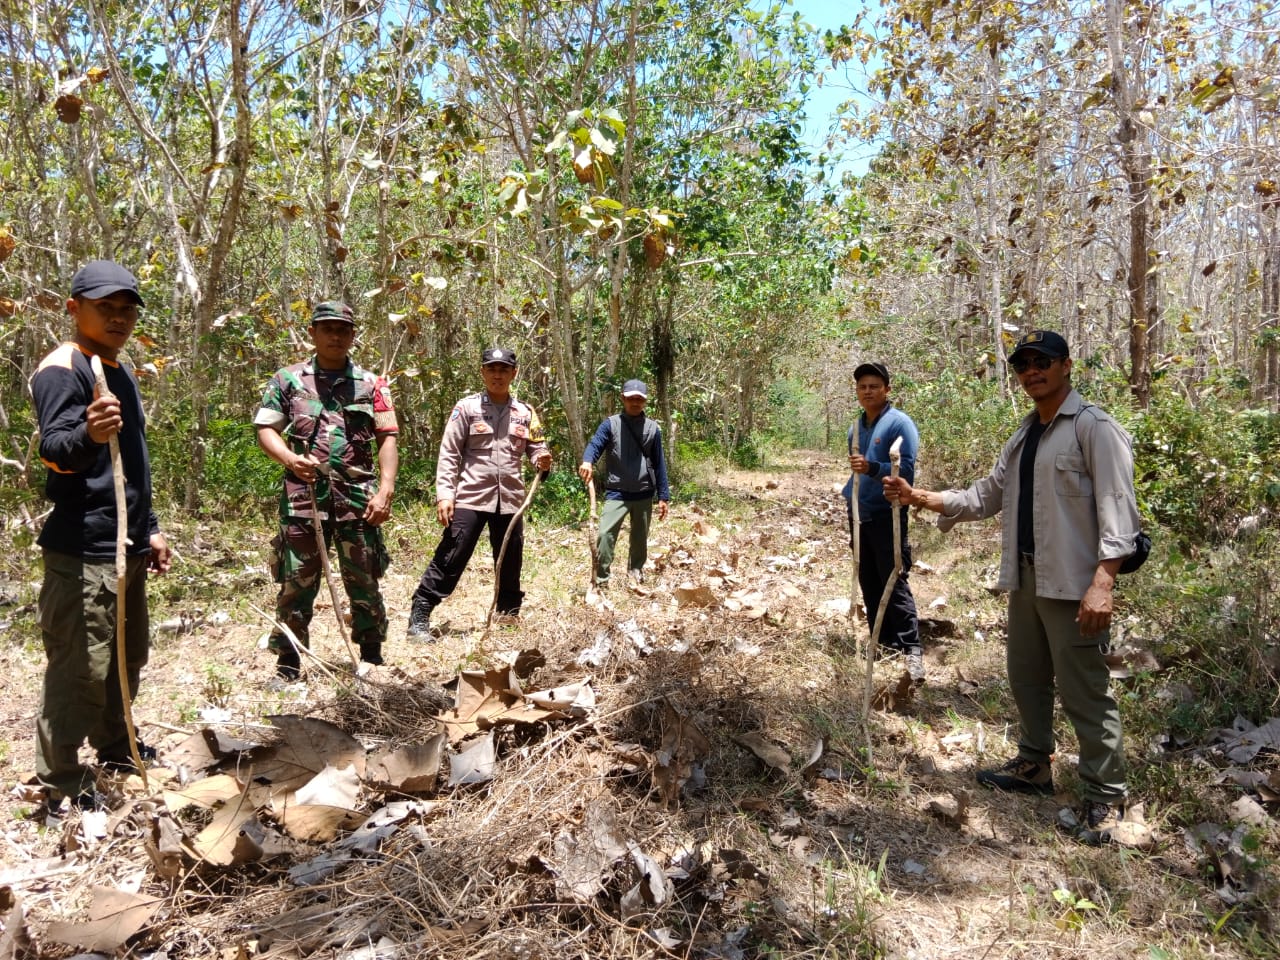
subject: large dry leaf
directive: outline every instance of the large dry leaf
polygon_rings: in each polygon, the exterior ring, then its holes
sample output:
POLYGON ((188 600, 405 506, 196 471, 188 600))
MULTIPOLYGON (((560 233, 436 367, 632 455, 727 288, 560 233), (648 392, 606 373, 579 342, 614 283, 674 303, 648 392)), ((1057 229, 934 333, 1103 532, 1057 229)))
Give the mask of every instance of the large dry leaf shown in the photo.
POLYGON ((181 829, 166 809, 153 817, 150 831, 144 837, 144 848, 152 862, 158 876, 164 879, 174 879, 182 874, 186 865, 185 837, 181 829))
POLYGON ((279 815, 280 823, 291 837, 307 842, 331 842, 341 830, 353 829, 363 821, 364 815, 347 808, 313 804, 287 804, 279 815))
POLYGON ((314 718, 287 715, 269 717, 271 723, 283 731, 283 738, 279 743, 252 751, 245 780, 264 780, 272 784, 278 792, 295 790, 306 783, 327 766, 342 767, 353 765, 358 776, 363 776, 365 768, 365 750, 357 740, 331 723, 314 718))
POLYGON ((1222 748, 1230 760, 1237 763, 1249 763, 1263 748, 1280 751, 1280 718, 1271 718, 1260 727, 1256 727, 1241 718, 1237 718, 1232 729, 1221 731, 1222 748))
POLYGON ((397 748, 384 748, 373 755, 370 761, 367 778, 370 782, 405 793, 428 793, 435 790, 438 781, 443 748, 446 738, 442 733, 421 744, 412 744, 397 748))
POLYGON ((627 848, 612 808, 603 802, 593 801, 586 809, 582 822, 575 827, 562 830, 554 842, 554 860, 549 865, 556 876, 557 890, 562 897, 579 902, 588 902, 603 890, 615 862, 627 853, 627 848))
POLYGON ((477 732, 492 726, 494 718, 500 716, 522 700, 519 685, 511 667, 496 670, 461 672, 458 677, 454 708, 440 715, 450 741, 456 743, 477 732))
POLYGON ((175 814, 192 805, 208 808, 212 808, 225 801, 238 796, 243 792, 243 787, 233 775, 219 774, 193 782, 178 790, 166 790, 163 794, 163 801, 168 810, 175 814))
POLYGON ((490 731, 450 758, 450 769, 449 786, 483 783, 493 779, 496 769, 496 746, 493 733, 490 731))
POLYGON ((749 750, 770 768, 785 772, 790 768, 791 758, 788 752, 756 732, 733 736, 735 741, 749 750))
POLYGON ((633 844, 629 846, 632 859, 640 875, 639 881, 622 896, 620 903, 621 914, 624 920, 629 920, 639 914, 654 912, 666 904, 674 894, 674 886, 657 861, 644 853, 633 844))
POLYGON ((590 677, 576 683, 544 691, 533 691, 526 694, 526 700, 544 711, 570 717, 581 718, 597 705, 590 677))
POLYGON ((292 801, 299 805, 318 805, 354 809, 357 805, 360 788, 360 780, 351 764, 340 769, 328 766, 296 791, 292 801))
POLYGON ((146 897, 109 888, 95 887, 92 892, 88 922, 55 921, 49 925, 45 936, 56 942, 107 953, 114 953, 145 926, 165 902, 163 898, 146 897))
POLYGON ((710 752, 710 743, 694 721, 683 714, 668 701, 664 705, 662 724, 663 730, 662 740, 655 757, 656 763, 653 773, 653 778, 659 789, 663 803, 669 809, 677 806, 681 789, 694 775, 695 769, 710 752))
POLYGON ((261 846, 246 828, 255 818, 257 809, 244 792, 226 801, 215 811, 212 820, 191 842, 192 852, 198 859, 217 866, 224 866, 258 860, 262 855, 261 846))

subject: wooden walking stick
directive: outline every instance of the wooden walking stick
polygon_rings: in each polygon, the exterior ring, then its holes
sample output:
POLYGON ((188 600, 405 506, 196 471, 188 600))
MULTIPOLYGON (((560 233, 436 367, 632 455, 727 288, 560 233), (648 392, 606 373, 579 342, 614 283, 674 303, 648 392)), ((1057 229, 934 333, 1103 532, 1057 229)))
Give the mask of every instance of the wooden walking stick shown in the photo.
POLYGON ((587 531, 589 542, 590 566, 587 591, 585 597, 590 602, 596 592, 596 573, 598 566, 598 526, 596 516, 597 504, 594 483, 593 479, 588 479, 586 483, 589 499, 589 511, 587 531))
POLYGON ((494 595, 479 642, 483 643, 488 636, 496 608, 500 589, 502 564, 512 532, 529 506, 541 482, 549 474, 549 470, 538 472, 531 483, 524 500, 508 524, 494 566, 494 595))
MULTIPOLYGON (((125 479, 118 437, 112 434, 109 443, 117 522, 115 563, 117 582, 116 636, 116 663, 122 701, 122 708, 131 758, 143 781, 144 790, 149 791, 148 776, 139 751, 136 730, 132 715, 132 697, 129 684, 126 637, 126 608, 128 523, 125 479)), ((100 356, 94 354, 90 360, 99 397, 112 397, 100 356)))
POLYGON ((340 635, 351 659, 354 673, 359 674, 359 657, 348 635, 342 612, 342 606, 330 564, 316 495, 314 482, 308 484, 308 488, 313 515, 314 530, 323 573, 327 584, 340 635))
MULTIPOLYGON (((863 718, 869 718, 870 714, 874 662, 880 635, 891 596, 902 568, 901 529, 900 509, 895 501, 892 505, 892 531, 894 546, 894 567, 883 592, 878 607, 867 652, 863 705, 863 718)), ((902 437, 898 437, 890 447, 891 477, 898 478, 900 471, 902 437)), ((868 763, 871 759, 871 748, 870 731, 868 725, 867 736, 868 763)))
POLYGON ((860 568, 860 515, 859 498, 860 472, 853 474, 851 503, 852 549, 849 620, 851 632, 854 637, 854 648, 857 652, 860 641, 857 625, 857 603, 859 590, 860 568))

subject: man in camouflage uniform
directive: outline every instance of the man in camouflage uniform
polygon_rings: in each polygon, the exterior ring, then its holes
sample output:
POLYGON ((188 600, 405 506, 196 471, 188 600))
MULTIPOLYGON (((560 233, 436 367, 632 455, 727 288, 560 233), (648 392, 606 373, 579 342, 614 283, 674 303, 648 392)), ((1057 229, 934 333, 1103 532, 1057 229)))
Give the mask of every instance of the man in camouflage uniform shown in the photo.
MULTIPOLYGON (((352 307, 333 301, 316 306, 309 329, 316 353, 311 360, 281 369, 271 378, 254 420, 259 444, 266 454, 286 468, 280 506, 280 530, 273 542, 273 579, 281 585, 277 600, 277 618, 288 626, 303 646, 310 646, 308 629, 323 573, 314 524, 313 502, 318 508, 326 544, 336 546, 340 570, 351 607, 353 637, 365 662, 381 665, 387 618, 378 582, 389 562, 380 527, 389 517, 398 468, 397 421, 387 380, 350 362, 349 353, 356 333, 352 307), (377 444, 378 482, 375 491, 372 446, 377 444)), ((300 656, 278 629, 273 631, 268 645, 278 653, 277 673, 287 680, 299 677, 300 656)))
MULTIPOLYGON (((518 373, 516 354, 506 347, 483 350, 481 371, 485 389, 456 403, 441 439, 436 478, 437 518, 446 531, 413 597, 407 636, 425 641, 430 639, 430 612, 454 591, 484 528, 488 526, 490 543, 496 560, 511 520, 523 502, 525 489, 521 472, 522 457, 527 455, 540 471, 550 470, 552 458, 536 411, 510 394, 510 388, 518 373)), ((498 578, 497 610, 500 615, 518 616, 524 595, 520 587, 523 545, 523 520, 514 526, 498 578)))

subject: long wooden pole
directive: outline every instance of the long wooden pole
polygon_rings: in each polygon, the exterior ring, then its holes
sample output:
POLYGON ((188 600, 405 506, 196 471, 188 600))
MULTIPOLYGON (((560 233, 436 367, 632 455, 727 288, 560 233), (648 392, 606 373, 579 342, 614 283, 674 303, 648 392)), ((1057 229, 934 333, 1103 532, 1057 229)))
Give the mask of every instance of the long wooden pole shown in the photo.
POLYGON ((524 500, 508 524, 495 562, 494 573, 494 594, 480 641, 484 642, 489 632, 497 605, 501 582, 501 574, 502 564, 512 532, 529 506, 542 480, 548 475, 549 471, 539 471, 531 483, 524 500))
POLYGON ((322 569, 328 588, 340 635, 351 659, 354 673, 359 673, 359 657, 348 635, 342 612, 342 606, 330 564, 314 483, 309 483, 308 488, 313 515, 313 525, 322 569))
POLYGON ((590 600, 596 592, 596 573, 598 566, 598 526, 596 517, 597 505, 596 494, 593 479, 588 479, 586 483, 589 499, 589 511, 587 533, 589 544, 590 566, 586 595, 586 599, 590 600))
MULTIPOLYGON (((896 503, 892 503, 892 533, 894 540, 894 568, 886 584, 879 603, 867 655, 867 666, 864 685, 863 716, 868 722, 870 715, 874 660, 880 635, 891 596, 902 568, 901 531, 900 510, 896 503)), ((900 471, 902 437, 898 437, 890 447, 891 477, 898 478, 900 471)), ((868 763, 871 762, 871 744, 869 722, 867 728, 867 743, 868 763)))
MULTIPOLYGON (((126 610, 128 522, 125 479, 118 437, 113 434, 109 440, 117 522, 115 562, 117 581, 116 640, 116 665, 122 700, 122 708, 131 758, 143 781, 144 790, 149 791, 148 775, 139 752, 136 730, 132 715, 132 697, 129 685, 126 636, 126 610)), ((90 360, 99 397, 112 397, 100 356, 94 354, 90 360)))

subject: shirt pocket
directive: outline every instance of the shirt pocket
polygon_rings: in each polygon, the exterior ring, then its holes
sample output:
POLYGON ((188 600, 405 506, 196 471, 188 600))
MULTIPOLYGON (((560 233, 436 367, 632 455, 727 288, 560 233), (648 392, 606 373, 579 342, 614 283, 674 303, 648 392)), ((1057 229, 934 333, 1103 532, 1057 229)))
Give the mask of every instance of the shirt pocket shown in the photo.
POLYGON ((353 444, 366 444, 374 440, 374 407, 372 402, 357 402, 346 405, 343 409, 345 429, 348 441, 353 444))
POLYGON ((516 418, 512 420, 509 432, 509 440, 514 454, 518 457, 525 451, 530 435, 530 427, 527 420, 516 418))
POLYGON ((1060 453, 1055 456, 1055 470, 1054 477, 1056 493, 1063 496, 1074 497, 1091 497, 1093 493, 1092 480, 1087 471, 1083 456, 1079 454, 1060 453))
POLYGON ((467 432, 467 449, 480 451, 490 449, 493 442, 494 431, 492 425, 478 417, 469 422, 467 432))

